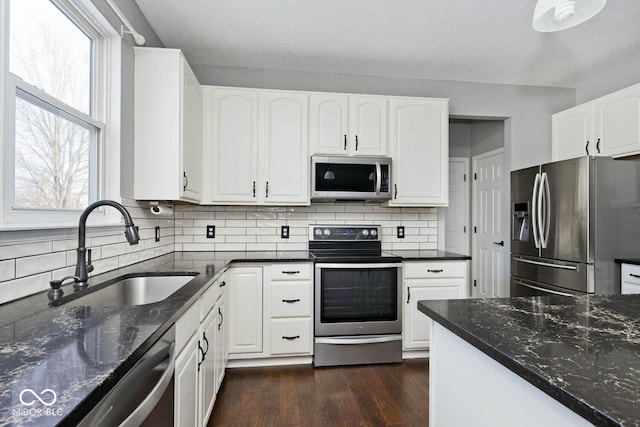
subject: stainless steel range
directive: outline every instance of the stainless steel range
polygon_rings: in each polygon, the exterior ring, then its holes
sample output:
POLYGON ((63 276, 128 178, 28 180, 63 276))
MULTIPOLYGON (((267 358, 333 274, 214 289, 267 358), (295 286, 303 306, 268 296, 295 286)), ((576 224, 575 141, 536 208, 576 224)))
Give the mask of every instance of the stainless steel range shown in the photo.
POLYGON ((374 225, 310 225, 309 230, 309 250, 315 261, 315 317, 314 366, 328 366, 379 363, 393 363, 402 361, 401 258, 381 252, 381 227, 374 225))

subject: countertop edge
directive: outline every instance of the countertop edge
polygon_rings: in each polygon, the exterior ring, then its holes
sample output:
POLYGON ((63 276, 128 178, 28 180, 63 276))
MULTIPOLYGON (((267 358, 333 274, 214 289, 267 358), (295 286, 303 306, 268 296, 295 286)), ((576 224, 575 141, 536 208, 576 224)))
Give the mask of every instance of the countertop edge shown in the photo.
POLYGON ((621 424, 604 413, 568 392, 564 389, 553 384, 543 377, 534 371, 530 370, 496 348, 488 344, 444 317, 424 304, 426 301, 418 301, 418 309, 423 313, 439 324, 511 371, 545 393, 558 401, 588 421, 598 425, 615 426, 619 426, 621 424))

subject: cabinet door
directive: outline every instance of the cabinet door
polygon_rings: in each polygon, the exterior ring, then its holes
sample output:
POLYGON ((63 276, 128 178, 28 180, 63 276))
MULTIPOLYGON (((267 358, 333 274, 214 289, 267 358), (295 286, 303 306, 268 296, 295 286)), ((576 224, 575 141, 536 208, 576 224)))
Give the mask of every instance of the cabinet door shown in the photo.
POLYGON ((201 359, 201 354, 198 348, 198 336, 196 333, 188 342, 181 353, 176 357, 174 391, 175 396, 174 405, 174 426, 194 426, 199 425, 199 391, 198 364, 201 359))
POLYGON ((404 98, 390 99, 390 113, 391 141, 393 156, 393 199, 389 202, 389 206, 447 206, 448 202, 448 100, 402 99, 404 98))
POLYGON ((198 371, 200 386, 200 405, 201 411, 200 415, 201 425, 206 425, 209 417, 213 409, 216 393, 216 368, 215 364, 216 360, 217 317, 217 311, 211 310, 205 318, 200 327, 199 333, 200 335, 200 342, 204 353, 204 357, 198 371))
POLYGON ((202 94, 200 85, 195 75, 186 62, 182 57, 183 71, 182 140, 182 176, 178 178, 178 182, 182 182, 181 189, 181 194, 184 199, 195 201, 200 201, 201 195, 202 144, 202 94))
POLYGON ((405 291, 404 300, 405 304, 404 311, 403 340, 403 347, 405 350, 428 349, 431 320, 423 313, 418 310, 417 305, 417 301, 422 300, 455 299, 462 298, 461 290, 462 286, 456 283, 450 284, 417 286, 405 285, 405 291))
POLYGON ((229 335, 229 352, 234 353, 260 353, 263 349, 263 337, 262 318, 263 309, 262 267, 235 267, 229 270, 229 335))
POLYGON ((258 145, 258 92, 250 90, 214 88, 210 107, 204 120, 207 135, 210 135, 211 141, 205 141, 206 144, 212 143, 211 157, 205 160, 205 165, 210 165, 210 171, 211 201, 221 203, 256 203, 258 187, 257 177, 258 145))
POLYGON ((597 140, 594 140, 593 131, 593 121, 594 107, 593 103, 586 103, 553 115, 552 118, 552 160, 556 161, 580 157, 586 155, 598 155, 597 140))
POLYGON ((273 204, 309 204, 309 166, 310 162, 308 156, 308 96, 303 94, 296 94, 288 92, 275 92, 267 91, 260 94, 260 140, 261 175, 259 193, 259 199, 262 203, 273 204))
POLYGON ((376 155, 387 156, 387 97, 363 96, 352 96, 349 101, 350 107, 349 121, 350 127, 349 138, 352 139, 348 142, 350 153, 356 155, 376 155))
POLYGON ((224 293, 219 300, 217 306, 214 308, 216 312, 216 336, 215 361, 216 383, 216 395, 221 385, 224 378, 228 355, 228 346, 227 342, 228 334, 227 319, 226 321, 227 312, 225 311, 227 306, 226 301, 226 296, 224 293))
POLYGON ((596 127, 596 134, 600 140, 602 155, 609 156, 615 156, 638 153, 640 149, 640 84, 631 87, 600 98, 595 101, 596 127))
POLYGON ((315 94, 310 96, 310 133, 312 154, 347 154, 349 138, 348 120, 349 116, 348 103, 348 98, 346 95, 326 94, 315 94))

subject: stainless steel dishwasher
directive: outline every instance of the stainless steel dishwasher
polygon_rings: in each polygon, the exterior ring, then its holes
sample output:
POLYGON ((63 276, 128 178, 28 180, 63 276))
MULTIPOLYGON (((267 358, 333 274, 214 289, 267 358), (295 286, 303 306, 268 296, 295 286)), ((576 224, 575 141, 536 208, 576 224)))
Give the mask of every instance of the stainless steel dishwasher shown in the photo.
POLYGON ((114 387, 82 421, 79 426, 105 427, 118 426, 173 426, 175 349, 175 325, 173 325, 143 356, 134 366, 114 387))

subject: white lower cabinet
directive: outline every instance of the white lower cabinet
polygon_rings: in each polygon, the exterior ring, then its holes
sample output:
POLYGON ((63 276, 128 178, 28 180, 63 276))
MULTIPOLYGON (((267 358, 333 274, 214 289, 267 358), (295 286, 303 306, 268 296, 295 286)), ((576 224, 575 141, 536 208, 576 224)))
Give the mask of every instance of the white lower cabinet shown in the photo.
POLYGON ((640 294, 640 265, 624 263, 621 266, 621 294, 640 294))
POLYGON ((229 271, 230 283, 230 340, 231 344, 229 358, 235 360, 263 359, 283 357, 311 356, 313 348, 312 295, 312 264, 307 262, 298 263, 277 263, 246 267, 231 267, 229 271))
POLYGON ((216 396, 224 376, 227 350, 226 331, 227 327, 224 318, 224 310, 226 299, 226 281, 220 277, 205 293, 176 323, 176 347, 178 352, 175 368, 175 379, 174 426, 202 426, 206 425, 213 410, 216 396))
POLYGON ((467 261, 421 261, 417 262, 403 262, 403 350, 407 351, 418 350, 429 350, 429 333, 431 326, 431 320, 417 309, 417 301, 422 300, 455 299, 468 297, 468 290, 467 261))

